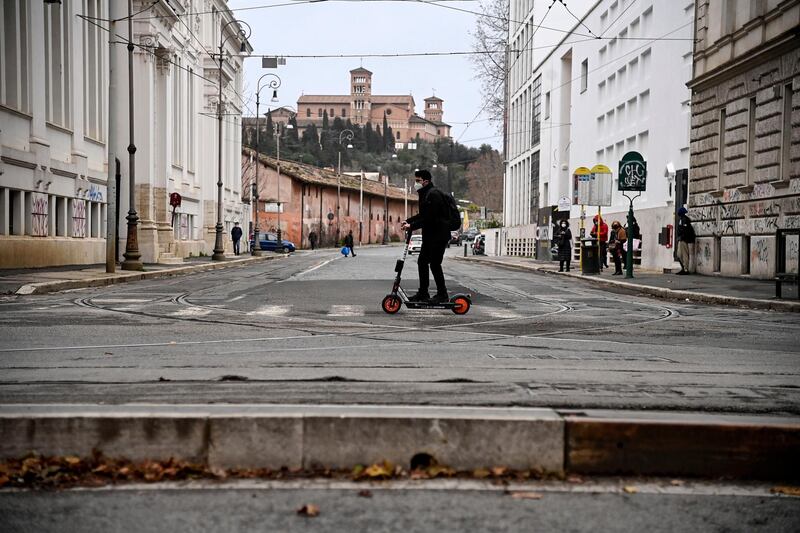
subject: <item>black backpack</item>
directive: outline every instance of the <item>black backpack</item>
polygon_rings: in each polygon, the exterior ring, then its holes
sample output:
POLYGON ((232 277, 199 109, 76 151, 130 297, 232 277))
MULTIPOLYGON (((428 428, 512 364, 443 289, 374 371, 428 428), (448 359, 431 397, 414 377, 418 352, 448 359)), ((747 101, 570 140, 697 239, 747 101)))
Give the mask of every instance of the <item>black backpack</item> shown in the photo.
POLYGON ((440 192, 444 198, 444 202, 447 208, 447 225, 449 231, 455 231, 461 229, 462 222, 460 214, 453 196, 440 191, 440 192))

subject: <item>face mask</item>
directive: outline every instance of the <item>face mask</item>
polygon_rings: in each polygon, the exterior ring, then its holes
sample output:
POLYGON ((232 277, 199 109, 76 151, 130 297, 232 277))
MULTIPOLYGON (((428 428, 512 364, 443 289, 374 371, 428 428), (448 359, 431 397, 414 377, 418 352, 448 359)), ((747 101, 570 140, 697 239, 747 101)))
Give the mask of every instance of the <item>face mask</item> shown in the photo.
POLYGON ((418 191, 422 188, 423 188, 423 184, 419 182, 415 182, 414 184, 414 188, 417 192, 418 191))
POLYGON ((562 223, 561 226, 562 228, 566 228, 567 226, 566 224, 562 223))

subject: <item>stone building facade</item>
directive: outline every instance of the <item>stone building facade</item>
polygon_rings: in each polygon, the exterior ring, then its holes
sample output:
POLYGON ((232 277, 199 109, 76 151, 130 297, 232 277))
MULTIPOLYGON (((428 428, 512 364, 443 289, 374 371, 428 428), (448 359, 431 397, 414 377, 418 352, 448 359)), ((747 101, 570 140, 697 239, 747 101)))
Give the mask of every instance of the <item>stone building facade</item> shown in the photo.
POLYGON ((396 144, 404 144, 420 139, 431 142, 437 139, 450 137, 450 126, 443 121, 443 100, 435 96, 425 98, 424 116, 416 115, 414 98, 410 95, 372 95, 372 72, 362 67, 350 71, 350 95, 304 95, 299 98, 297 104, 297 123, 301 127, 314 123, 318 128, 322 126, 324 113, 327 113, 329 121, 340 118, 362 126, 369 122, 374 126, 382 126, 384 115, 394 134, 396 144))
MULTIPOLYGON (((401 238, 400 222, 418 211, 418 196, 415 192, 383 183, 387 176, 381 176, 377 182, 366 177, 343 174, 339 179, 334 171, 291 161, 280 161, 280 175, 276 158, 261 155, 258 179, 259 201, 259 228, 261 232, 281 230, 282 238, 293 242, 300 248, 310 248, 308 234, 313 231, 317 234, 320 246, 333 246, 337 240, 337 227, 342 237, 352 230, 356 241, 362 244, 382 243, 385 230, 387 239, 396 241, 401 238), (341 198, 340 209, 341 220, 337 223, 336 216, 337 197, 341 198)), ((243 148, 241 161, 243 186, 246 200, 255 180, 256 156, 253 150, 243 148)), ((252 227, 254 221, 250 220, 244 227, 252 227)))
MULTIPOLYGON (((800 228, 800 37, 800 1, 759 0, 755 1, 699 0, 695 7, 696 39, 692 82, 691 155, 688 206, 698 237, 695 253, 696 270, 701 273, 771 279, 776 269, 776 230, 786 228, 800 228)), ((797 265, 798 241, 790 237, 787 248, 789 265, 797 265)))

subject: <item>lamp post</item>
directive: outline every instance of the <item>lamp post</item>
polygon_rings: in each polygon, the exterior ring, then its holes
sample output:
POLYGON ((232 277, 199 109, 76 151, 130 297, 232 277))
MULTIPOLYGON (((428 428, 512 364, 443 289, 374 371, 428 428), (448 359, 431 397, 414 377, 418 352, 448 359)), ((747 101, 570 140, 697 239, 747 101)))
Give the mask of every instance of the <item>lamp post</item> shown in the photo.
POLYGON ((336 238, 337 246, 340 238, 340 232, 341 228, 340 223, 341 185, 340 181, 341 179, 341 149, 343 140, 347 139, 348 143, 345 148, 352 149, 353 145, 349 143, 354 137, 354 133, 348 129, 340 131, 338 142, 339 146, 338 155, 337 189, 336 220, 337 218, 336 238))
POLYGON ((242 38, 240 49, 242 52, 246 50, 245 40, 251 35, 251 28, 247 23, 234 19, 222 26, 220 34, 220 42, 218 48, 218 97, 217 108, 218 130, 218 155, 217 208, 217 220, 215 228, 215 244, 212 257, 212 260, 219 261, 225 259, 224 250, 222 215, 222 189, 223 185, 222 176, 222 135, 223 114, 222 91, 223 86, 222 79, 222 72, 224 56, 224 46, 231 37, 238 38, 242 38), (232 24, 238 25, 237 32, 226 37, 224 32, 232 24), (243 24, 247 29, 241 28, 243 24))
POLYGON ((251 253, 254 255, 263 255, 260 246, 259 232, 260 234, 258 210, 259 193, 258 189, 259 179, 260 156, 259 149, 259 136, 260 128, 259 124, 260 118, 259 112, 260 98, 260 90, 267 86, 274 91, 271 100, 271 102, 278 102, 277 93, 277 89, 281 84, 281 80, 276 74, 268 73, 261 76, 257 82, 256 101, 256 163, 254 197, 255 208, 254 209, 255 220, 253 233, 254 235, 254 245, 251 253), (269 77, 274 78, 270 80, 268 84, 262 86, 262 80, 269 77))
POLYGON ((128 53, 129 95, 129 144, 127 148, 129 155, 129 209, 127 217, 127 230, 125 258, 121 265, 122 270, 143 270, 143 265, 141 261, 141 254, 138 248, 138 215, 135 208, 135 157, 136 147, 134 141, 134 100, 133 77, 133 54, 134 50, 132 24, 132 0, 128 0, 128 43, 127 47, 128 53))

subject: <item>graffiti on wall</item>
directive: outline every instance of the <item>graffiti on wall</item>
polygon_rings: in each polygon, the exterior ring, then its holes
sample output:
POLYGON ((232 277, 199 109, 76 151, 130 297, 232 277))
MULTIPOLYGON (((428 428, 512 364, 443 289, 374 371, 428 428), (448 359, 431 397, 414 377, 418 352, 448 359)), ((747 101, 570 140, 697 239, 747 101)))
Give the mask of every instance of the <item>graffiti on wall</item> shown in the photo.
POLYGON ((86 237, 86 204, 84 200, 80 199, 71 199, 72 207, 72 237, 86 237))
POLYGON ((94 202, 103 202, 103 194, 100 188, 93 184, 89 188, 87 195, 87 199, 94 202))
POLYGON ((766 263, 769 258, 769 250, 768 243, 766 239, 760 239, 755 241, 754 240, 751 250, 750 259, 751 263, 761 262, 766 263))
POLYGON ((32 218, 32 234, 35 236, 46 237, 48 234, 48 196, 43 194, 38 194, 34 193, 32 196, 32 208, 31 212, 32 218))

